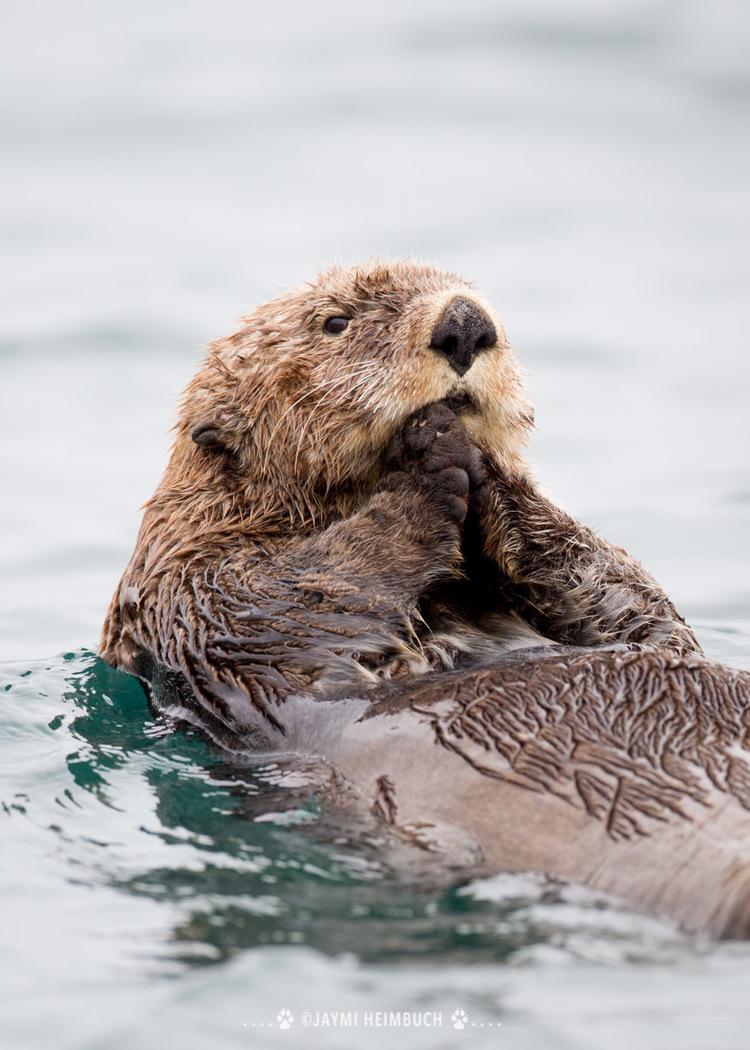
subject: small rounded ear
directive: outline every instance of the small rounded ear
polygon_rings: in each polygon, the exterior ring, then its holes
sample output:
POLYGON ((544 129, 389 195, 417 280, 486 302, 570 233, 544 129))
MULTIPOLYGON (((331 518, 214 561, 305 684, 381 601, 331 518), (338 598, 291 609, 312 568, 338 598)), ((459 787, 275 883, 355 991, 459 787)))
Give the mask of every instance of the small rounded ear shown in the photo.
POLYGON ((193 427, 190 433, 191 438, 193 442, 202 447, 207 449, 226 450, 227 446, 224 433, 220 425, 212 422, 202 422, 193 427))

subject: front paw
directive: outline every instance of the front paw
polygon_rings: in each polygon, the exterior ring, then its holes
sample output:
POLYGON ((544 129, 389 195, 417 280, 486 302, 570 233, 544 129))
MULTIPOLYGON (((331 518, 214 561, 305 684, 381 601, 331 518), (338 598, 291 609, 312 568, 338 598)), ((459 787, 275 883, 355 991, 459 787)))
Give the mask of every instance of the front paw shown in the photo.
POLYGON ((484 480, 481 456, 456 414, 443 402, 429 405, 410 416, 391 442, 387 457, 386 488, 417 487, 426 495, 431 505, 454 524, 461 526, 466 516, 470 492, 484 480))

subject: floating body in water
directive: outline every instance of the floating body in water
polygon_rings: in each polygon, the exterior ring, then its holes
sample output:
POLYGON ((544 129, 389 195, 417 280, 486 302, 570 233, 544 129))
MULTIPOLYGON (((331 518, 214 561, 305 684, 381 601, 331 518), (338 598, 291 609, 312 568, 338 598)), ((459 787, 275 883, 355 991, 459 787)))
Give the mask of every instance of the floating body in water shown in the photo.
POLYGON ((112 602, 102 638, 101 656, 145 681, 158 712, 198 727, 221 746, 236 751, 284 751, 317 756, 333 771, 328 784, 335 804, 366 807, 402 838, 470 871, 535 870, 588 883, 695 930, 733 937, 750 933, 750 767, 747 746, 750 675, 711 664, 667 596, 635 560, 565 514, 537 489, 522 456, 533 416, 500 322, 474 289, 455 276, 410 262, 329 271, 314 282, 256 310, 235 335, 215 343, 185 396, 170 464, 146 512, 133 556, 112 602))

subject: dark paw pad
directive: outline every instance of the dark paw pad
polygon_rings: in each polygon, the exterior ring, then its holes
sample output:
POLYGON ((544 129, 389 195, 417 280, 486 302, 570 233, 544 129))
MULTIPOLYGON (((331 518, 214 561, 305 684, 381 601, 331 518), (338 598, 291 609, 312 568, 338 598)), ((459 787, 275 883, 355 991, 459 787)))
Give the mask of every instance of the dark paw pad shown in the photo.
POLYGON ((405 474, 421 487, 429 490, 431 497, 450 518, 460 521, 465 517, 470 489, 481 481, 482 473, 481 456, 459 419, 445 403, 435 403, 423 408, 408 419, 392 444, 389 459, 391 469, 405 474))

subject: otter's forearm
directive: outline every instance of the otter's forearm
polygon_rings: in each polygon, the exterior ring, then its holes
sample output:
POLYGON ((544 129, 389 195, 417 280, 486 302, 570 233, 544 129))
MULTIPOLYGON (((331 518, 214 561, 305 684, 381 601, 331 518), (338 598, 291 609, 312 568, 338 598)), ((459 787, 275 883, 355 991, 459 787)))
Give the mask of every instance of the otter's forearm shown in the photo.
POLYGON ((461 560, 460 531, 455 521, 447 517, 443 508, 436 506, 429 491, 406 487, 377 493, 363 509, 349 518, 336 523, 320 534, 294 544, 285 551, 284 561, 299 567, 307 580, 311 579, 323 572, 332 579, 350 581, 379 595, 397 608, 410 611, 416 604, 421 594, 435 582, 455 574, 461 560))
POLYGON ((446 405, 434 404, 411 417, 394 438, 387 454, 387 469, 379 490, 358 513, 329 527, 323 533, 295 542, 285 549, 285 558, 309 580, 322 572, 328 576, 355 584, 400 610, 411 614, 420 596, 436 582, 456 574, 462 559, 461 538, 471 486, 479 483, 482 475, 480 455, 454 414, 446 405))
POLYGON ((478 494, 477 502, 481 520, 485 554, 497 563, 503 573, 511 580, 524 615, 553 639, 574 644, 596 645, 616 642, 655 644, 681 652, 702 651, 694 634, 656 581, 624 550, 609 544, 545 498, 527 477, 506 474, 495 463, 487 463, 487 479, 478 494))
POLYGON ((132 649, 148 653, 158 664, 179 672, 189 687, 189 694, 200 698, 203 710, 213 710, 218 722, 232 727, 238 716, 252 721, 254 711, 264 716, 264 723, 278 727, 273 706, 291 693, 309 692, 330 696, 345 691, 366 689, 380 678, 425 663, 412 626, 412 617, 420 591, 439 575, 449 574, 460 558, 459 531, 430 507, 429 493, 388 491, 376 495, 362 511, 315 536, 299 539, 271 555, 258 551, 247 557, 235 554, 213 568, 199 565, 174 574, 163 596, 164 606, 153 619, 145 610, 127 632, 140 635, 132 649), (167 622, 169 631, 152 629, 167 622))

